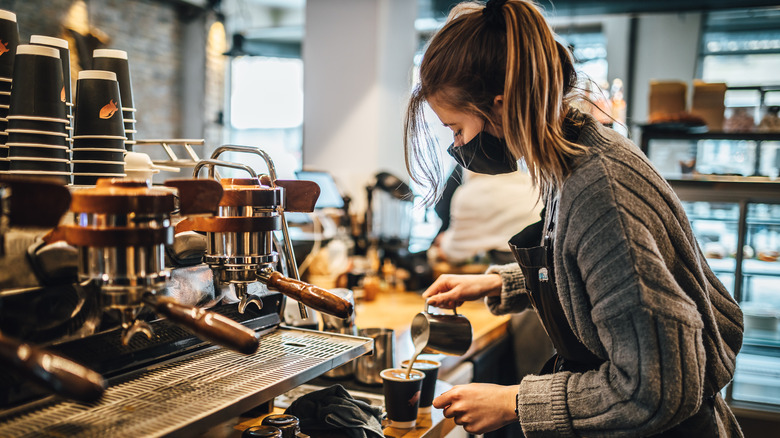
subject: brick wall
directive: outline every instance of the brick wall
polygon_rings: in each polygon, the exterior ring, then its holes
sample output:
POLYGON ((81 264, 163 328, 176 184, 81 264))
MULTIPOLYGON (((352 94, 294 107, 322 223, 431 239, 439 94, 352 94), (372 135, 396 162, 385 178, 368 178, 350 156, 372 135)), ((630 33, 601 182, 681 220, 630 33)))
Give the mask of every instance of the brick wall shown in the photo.
MULTIPOLYGON (((182 19, 177 7, 170 3, 157 0, 86 0, 90 27, 104 33, 109 39, 108 44, 101 47, 127 51, 130 64, 135 106, 137 110, 137 139, 181 137, 181 117, 180 104, 182 91, 180 85, 182 73, 182 19)), ((0 8, 16 12, 20 35, 20 42, 27 43, 31 35, 36 34, 58 37, 64 37, 63 21, 71 7, 78 0, 0 0, 0 8)))

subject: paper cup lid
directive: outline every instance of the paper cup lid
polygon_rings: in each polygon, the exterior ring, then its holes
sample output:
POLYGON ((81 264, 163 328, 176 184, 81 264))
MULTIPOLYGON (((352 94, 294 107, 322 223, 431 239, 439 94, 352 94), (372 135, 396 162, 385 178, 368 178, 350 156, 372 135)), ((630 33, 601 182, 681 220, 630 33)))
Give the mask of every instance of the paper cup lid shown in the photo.
POLYGON ((15 22, 17 21, 16 14, 12 12, 5 10, 1 10, 0 8, 0 19, 2 19, 15 22))
POLYGON ((79 72, 78 79, 97 79, 117 81, 116 73, 108 71, 100 70, 83 70, 79 72))
POLYGON ((46 46, 36 45, 18 45, 16 55, 25 55, 23 54, 32 55, 46 56, 50 57, 60 59, 60 54, 58 50, 54 48, 46 46))
POLYGON ((48 36, 38 35, 31 35, 30 40, 31 44, 40 44, 68 49, 69 47, 68 41, 58 38, 48 36))
POLYGON ((113 49, 95 49, 93 52, 93 57, 97 58, 98 57, 115 58, 128 60, 127 52, 125 51, 113 49))

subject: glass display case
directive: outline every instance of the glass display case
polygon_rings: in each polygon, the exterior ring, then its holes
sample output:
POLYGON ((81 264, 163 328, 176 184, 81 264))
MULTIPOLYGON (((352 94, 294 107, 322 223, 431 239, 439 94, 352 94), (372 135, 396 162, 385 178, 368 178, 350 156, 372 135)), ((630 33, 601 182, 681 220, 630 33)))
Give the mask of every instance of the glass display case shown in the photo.
POLYGON ((780 412, 780 253, 780 181, 768 180, 757 182, 732 177, 732 179, 668 179, 671 185, 683 203, 695 234, 709 265, 738 302, 743 310, 745 328, 743 346, 737 358, 737 365, 733 382, 723 391, 726 399, 736 411, 765 411, 780 412))

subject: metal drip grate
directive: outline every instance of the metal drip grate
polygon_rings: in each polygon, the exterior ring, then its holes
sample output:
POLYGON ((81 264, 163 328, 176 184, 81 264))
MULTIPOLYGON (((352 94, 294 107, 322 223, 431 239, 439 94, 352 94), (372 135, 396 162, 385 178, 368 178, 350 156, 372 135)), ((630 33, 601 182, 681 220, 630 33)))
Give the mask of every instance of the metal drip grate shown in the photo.
POLYGON ((152 367, 138 374, 112 383, 99 403, 88 405, 67 401, 59 401, 28 411, 0 417, 0 437, 55 437, 72 436, 85 437, 130 436, 135 437, 188 436, 209 426, 236 416, 370 350, 371 339, 288 328, 279 328, 261 338, 259 352, 246 356, 220 348, 211 349, 173 362, 152 367))

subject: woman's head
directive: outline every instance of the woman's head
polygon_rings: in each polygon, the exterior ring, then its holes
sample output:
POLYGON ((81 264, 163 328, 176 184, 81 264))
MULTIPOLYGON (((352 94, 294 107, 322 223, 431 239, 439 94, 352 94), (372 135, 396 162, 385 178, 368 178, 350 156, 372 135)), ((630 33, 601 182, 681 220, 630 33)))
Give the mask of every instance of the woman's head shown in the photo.
POLYGON ((473 2, 461 3, 453 8, 445 25, 434 35, 425 51, 420 69, 420 83, 413 92, 407 112, 405 142, 407 166, 413 179, 438 187, 441 178, 433 140, 426 127, 423 112, 425 102, 435 103, 434 108, 445 108, 450 112, 463 112, 482 121, 485 129, 505 139, 510 153, 517 159, 524 159, 536 183, 546 190, 560 184, 568 171, 568 157, 579 153, 580 148, 563 138, 562 122, 568 108, 564 101, 577 80, 568 51, 555 41, 553 32, 535 4, 525 0, 491 1, 485 4, 473 2), (413 167, 420 164, 420 171, 413 167))

